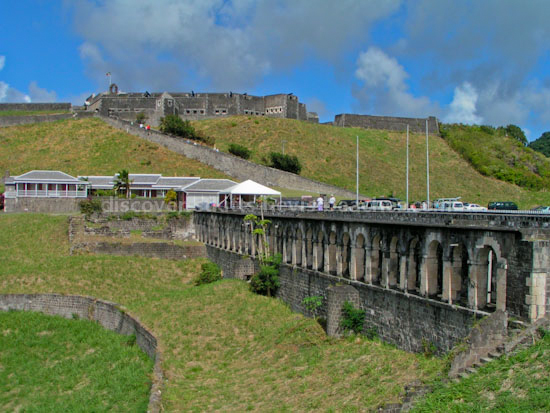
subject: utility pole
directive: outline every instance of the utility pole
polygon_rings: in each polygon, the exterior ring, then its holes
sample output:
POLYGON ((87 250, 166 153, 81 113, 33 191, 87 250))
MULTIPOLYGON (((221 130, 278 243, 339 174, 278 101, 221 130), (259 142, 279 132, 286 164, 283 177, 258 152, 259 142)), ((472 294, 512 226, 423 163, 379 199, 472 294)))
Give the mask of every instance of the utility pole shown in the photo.
POLYGON ((357 210, 359 207, 359 139, 357 134, 356 136, 356 204, 357 210))
POLYGON ((430 190, 429 169, 429 150, 428 129, 428 119, 426 119, 426 151, 427 179, 427 199, 426 201, 428 205, 428 209, 429 209, 430 201, 430 190))
POLYGON ((407 123, 406 147, 406 209, 410 208, 409 207, 409 126, 407 123))

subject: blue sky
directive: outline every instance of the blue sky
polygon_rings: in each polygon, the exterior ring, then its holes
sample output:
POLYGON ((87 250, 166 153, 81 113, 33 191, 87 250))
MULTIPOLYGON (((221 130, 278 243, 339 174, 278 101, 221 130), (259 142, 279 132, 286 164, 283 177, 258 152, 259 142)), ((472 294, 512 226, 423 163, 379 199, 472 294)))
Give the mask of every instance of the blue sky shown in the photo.
POLYGON ((524 130, 531 141, 550 128, 550 0, 339 0, 185 0, 5 0, 0 3, 0 102, 36 101, 68 101, 79 105, 92 93, 98 93, 108 88, 107 71, 122 91, 230 91, 253 94, 294 93, 325 121, 331 121, 337 113, 349 113, 416 117, 437 116, 441 121, 498 125, 516 124, 524 130))

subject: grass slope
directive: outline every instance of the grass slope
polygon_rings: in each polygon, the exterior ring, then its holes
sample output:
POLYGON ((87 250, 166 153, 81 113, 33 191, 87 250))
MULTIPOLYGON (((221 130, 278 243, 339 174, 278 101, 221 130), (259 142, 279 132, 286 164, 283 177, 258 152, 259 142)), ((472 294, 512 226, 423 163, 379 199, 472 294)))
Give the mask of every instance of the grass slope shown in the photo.
POLYGON ((73 175, 111 175, 122 169, 127 169, 131 173, 160 173, 166 176, 198 176, 206 178, 229 178, 222 173, 197 161, 189 159, 157 145, 115 129, 98 119, 70 120, 0 128, 0 171, 9 170, 12 175, 17 175, 33 169, 60 170, 73 175))
POLYGON ((3 411, 29 411, 70 412, 83 411, 84 405, 97 412, 146 412, 151 384, 149 377, 153 368, 153 361, 135 345, 132 345, 131 338, 106 330, 96 323, 85 320, 68 320, 60 317, 28 312, 0 312, 0 360, 0 406, 3 411))
MULTIPOLYGON (((239 116, 229 118, 198 121, 193 123, 196 129, 214 137, 218 148, 223 151, 227 151, 230 143, 239 143, 253 150, 251 160, 261 164, 271 150, 281 152, 283 140, 285 141, 285 153, 298 156, 303 165, 302 176, 350 189, 355 191, 356 151, 356 136, 359 136, 360 170, 360 192, 369 196, 394 195, 404 199, 406 194, 406 134, 386 131, 355 128, 341 128, 286 119, 280 119, 239 116)), ((550 193, 527 191, 515 185, 482 175, 450 147, 446 141, 436 136, 430 136, 430 198, 461 196, 464 200, 484 204, 496 200, 511 200, 526 208, 550 203, 550 193)), ((410 134, 410 200, 422 200, 426 198, 426 153, 425 134, 410 134)))
POLYGON ((247 284, 236 280, 227 280, 195 288, 190 280, 198 273, 202 260, 174 261, 143 258, 87 255, 68 256, 67 219, 61 216, 11 214, 0 216, 0 255, 0 292, 9 293, 53 292, 94 296, 119 303, 125 306, 155 333, 159 340, 167 382, 163 397, 164 411, 230 411, 239 412, 250 410, 266 412, 297 411, 365 411, 386 403, 398 401, 407 383, 415 380, 430 381, 441 371, 443 361, 400 351, 388 345, 360 338, 345 340, 328 339, 315 321, 294 313, 282 302, 249 293, 247 284))
POLYGON ((538 190, 543 189, 547 191, 550 187, 550 159, 533 149, 526 147, 513 137, 507 136, 504 129, 496 129, 486 126, 470 126, 458 124, 442 124, 441 129, 443 138, 477 170, 484 175, 492 177, 530 189, 538 190))
POLYGON ((476 373, 457 383, 441 384, 422 401, 418 403, 413 411, 418 412, 484 412, 488 411, 501 412, 550 412, 550 332, 546 332, 544 338, 533 346, 510 356, 503 357, 480 368, 476 373))

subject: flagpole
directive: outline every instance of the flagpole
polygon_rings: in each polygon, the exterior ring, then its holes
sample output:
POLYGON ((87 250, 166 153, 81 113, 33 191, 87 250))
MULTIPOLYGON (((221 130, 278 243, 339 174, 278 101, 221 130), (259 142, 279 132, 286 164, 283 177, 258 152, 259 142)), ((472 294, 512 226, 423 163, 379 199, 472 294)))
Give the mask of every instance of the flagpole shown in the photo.
POLYGON ((359 142, 358 135, 356 135, 356 208, 359 209, 359 142))
POLYGON ((410 208, 409 207, 409 126, 407 123, 406 149, 406 209, 410 208))
POLYGON ((427 200, 428 208, 429 210, 430 200, 430 191, 429 170, 429 150, 428 129, 428 119, 426 119, 426 151, 427 179, 427 200))

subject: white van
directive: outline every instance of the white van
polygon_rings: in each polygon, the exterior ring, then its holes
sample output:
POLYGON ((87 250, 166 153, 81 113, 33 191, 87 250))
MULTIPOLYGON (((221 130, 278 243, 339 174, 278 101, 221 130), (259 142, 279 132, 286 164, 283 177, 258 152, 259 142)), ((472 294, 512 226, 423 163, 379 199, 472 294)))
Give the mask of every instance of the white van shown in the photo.
POLYGON ((366 203, 366 210, 377 211, 391 211, 393 208, 392 202, 389 200, 371 200, 366 203))
POLYGON ((464 211, 464 205, 462 202, 458 201, 445 201, 441 203, 440 202, 438 210, 447 211, 464 211))

